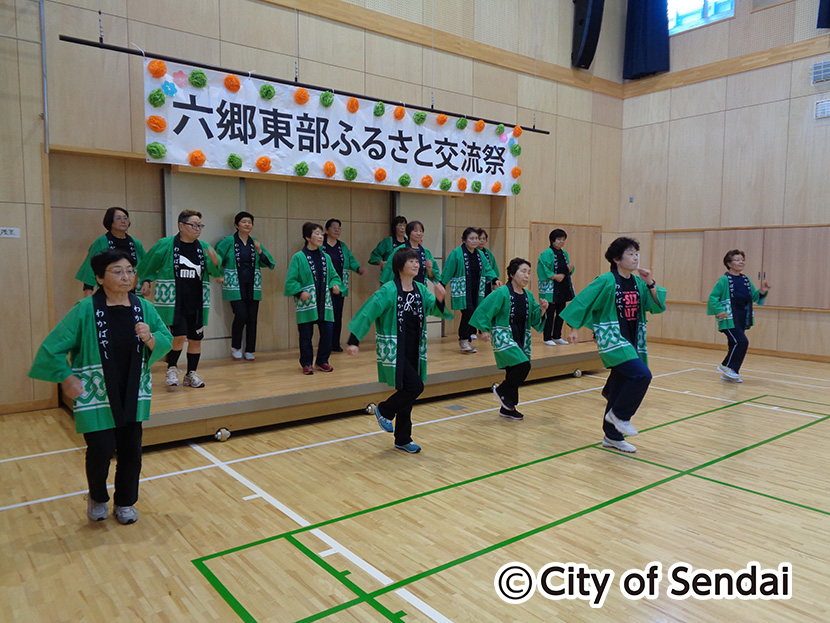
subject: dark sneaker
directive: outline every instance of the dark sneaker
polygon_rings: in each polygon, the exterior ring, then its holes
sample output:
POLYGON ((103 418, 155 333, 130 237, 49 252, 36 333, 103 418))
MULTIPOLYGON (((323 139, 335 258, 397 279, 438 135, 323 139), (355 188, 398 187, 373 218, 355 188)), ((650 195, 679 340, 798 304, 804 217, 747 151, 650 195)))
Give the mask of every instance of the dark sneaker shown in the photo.
POLYGON ((524 415, 515 409, 511 410, 506 409, 502 407, 499 413, 502 418, 513 420, 520 421, 524 419, 524 415))
POLYGON ((332 366, 327 363, 323 363, 325 364, 317 364, 315 369, 325 372, 331 372, 335 369, 332 366))
POLYGON ((410 442, 404 445, 399 445, 395 444, 395 448, 412 454, 421 452, 421 447, 416 444, 412 442, 410 442))
POLYGON ((394 432, 394 425, 392 421, 384 417, 380 413, 379 409, 376 405, 374 408, 374 413, 379 424, 382 430, 390 433, 394 432))
POLYGON ((309 365, 305 366, 303 366, 302 369, 303 374, 308 375, 313 375, 314 371, 313 366, 309 365))
POLYGON ((515 405, 511 400, 507 398, 502 396, 498 391, 498 384, 494 383, 492 386, 492 390, 497 399, 501 405, 503 409, 510 410, 515 410, 515 405))

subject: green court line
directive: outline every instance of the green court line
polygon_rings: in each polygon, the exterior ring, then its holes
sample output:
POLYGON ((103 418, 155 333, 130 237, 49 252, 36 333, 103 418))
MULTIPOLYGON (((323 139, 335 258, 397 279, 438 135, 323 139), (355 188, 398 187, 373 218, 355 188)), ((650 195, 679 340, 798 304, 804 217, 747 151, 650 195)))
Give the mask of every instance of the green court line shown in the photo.
POLYGON ((689 474, 693 477, 712 482, 724 486, 736 489, 745 492, 777 501, 803 509, 830 516, 830 511, 824 510, 768 494, 716 479, 696 474, 689 474))
MULTIPOLYGON (((208 576, 209 571, 204 564, 205 561, 237 552, 282 538, 288 538, 298 534, 390 507, 447 490, 508 473, 590 448, 597 448, 598 444, 594 443, 546 457, 539 458, 522 464, 447 485, 428 491, 338 517, 307 526, 294 529, 283 533, 192 560, 202 572, 214 587, 222 586, 222 592, 232 599, 243 612, 247 613, 238 601, 234 599, 230 593, 212 573, 208 576)), ((642 430, 647 431, 727 409, 767 397, 767 395, 762 395, 747 399, 660 424, 642 430)), ((358 603, 363 603, 373 598, 371 593, 364 593, 365 597, 350 601, 346 607, 350 607, 358 603)), ((675 469, 655 463, 651 463, 655 466, 674 471, 675 469)), ((687 474, 687 472, 679 472, 674 476, 670 477, 669 480, 687 474)), ((603 506, 597 506, 583 512, 591 512, 603 506)), ((382 589, 382 594, 387 593, 390 585, 382 589)), ((642 461, 648 463, 648 461, 634 457, 625 457, 642 461)), ((715 462, 727 458, 732 455, 728 455, 715 460, 715 462)), ((611 503, 628 496, 624 496, 607 502, 611 503)), ((559 524, 555 522, 554 523, 553 523, 544 530, 559 524)), ((808 424, 809 426, 822 420, 817 420, 808 424)), ((526 538, 527 534, 519 538, 526 538)))
POLYGON ((788 410, 806 414, 822 416, 826 416, 830 415, 830 414, 817 412, 804 409, 799 407, 795 407, 762 402, 758 401, 753 401, 753 405, 754 404, 788 410))
POLYGON ((212 571, 201 561, 194 560, 193 563, 208 581, 217 591, 218 593, 240 618, 247 623, 256 623, 256 619, 249 613, 233 595, 218 579, 212 571))
MULTIPOLYGON (((687 475, 699 477, 694 472, 763 445, 822 422, 823 419, 813 421, 785 432, 686 470, 596 505, 505 540, 413 576, 399 581, 367 594, 367 598, 374 598, 393 591, 453 567, 562 524, 666 483, 687 475)), ((343 604, 300 620, 295 623, 310 623, 363 602, 359 597, 343 604)), ((796 503, 788 502, 796 506, 803 506, 796 503)))
MULTIPOLYGON (((813 404, 830 407, 830 403, 825 403, 807 400, 795 398, 776 395, 766 395, 765 397, 775 398, 779 398, 785 400, 790 400, 798 402, 802 402, 806 403, 813 404)), ((830 390, 830 388, 827 389, 830 390)))

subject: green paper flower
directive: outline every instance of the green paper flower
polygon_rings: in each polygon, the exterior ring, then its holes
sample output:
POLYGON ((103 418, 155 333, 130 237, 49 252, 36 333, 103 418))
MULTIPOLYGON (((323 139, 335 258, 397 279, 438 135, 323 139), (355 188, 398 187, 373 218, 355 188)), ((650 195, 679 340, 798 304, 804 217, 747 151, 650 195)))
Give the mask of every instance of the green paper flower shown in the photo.
POLYGON ((325 91, 320 94, 319 100, 320 98, 320 103, 324 108, 328 108, 333 104, 334 100, 334 95, 332 91, 325 91))
POLYGON ((164 93, 161 88, 157 88, 150 92, 148 96, 148 101, 153 107, 158 108, 164 105, 166 98, 164 93))
POLYGON ((450 190, 452 186, 452 182, 447 178, 443 178, 440 183, 440 189, 443 191, 448 191, 450 190))
POLYGON ((398 181, 400 185, 404 187, 408 187, 409 186, 411 182, 411 178, 409 174, 404 174, 400 176, 398 181))
POLYGON ((194 69, 190 74, 188 80, 191 85, 197 88, 203 88, 207 83, 207 79, 206 75, 203 70, 198 69, 194 69))
POLYGON ((374 112, 374 116, 379 117, 383 116, 385 112, 385 106, 383 102, 380 101, 375 104, 373 114, 374 112))
POLYGON ((414 113, 413 118, 414 122, 418 125, 422 124, 426 121, 427 117, 426 113, 422 111, 417 111, 419 112, 414 113))
POLYGON ((263 84, 260 89, 260 97, 265 100, 271 100, 275 95, 275 90, 273 86, 269 84, 263 84))
POLYGON ((349 181, 353 181, 357 176, 358 173, 356 169, 352 167, 345 167, 343 171, 344 178, 349 181))
POLYGON ((304 176, 308 173, 309 169, 307 162, 303 161, 295 165, 295 173, 299 176, 304 176))
POLYGON ((232 153, 228 157, 227 162, 228 166, 233 169, 237 170, 241 168, 243 160, 238 154, 232 153))
POLYGON ((496 128, 496 134, 499 135, 503 134, 505 130, 505 128, 504 124, 499 124, 496 128))
POLYGON ((517 157, 521 155, 522 149, 520 145, 518 144, 514 144, 514 145, 510 147, 510 153, 515 157, 517 157))
POLYGON ((166 155, 167 149, 164 145, 158 142, 154 142, 147 145, 146 150, 151 157, 155 159, 161 159, 166 155))
POLYGON ((468 120, 465 118, 459 118, 456 123, 456 127, 460 130, 464 130, 467 126, 468 120))
POLYGON ((480 181, 476 180, 472 182, 471 187, 471 188, 475 193, 479 193, 481 189, 482 185, 480 181))
POLYGON ((521 184, 517 183, 515 183, 511 186, 511 190, 514 195, 518 195, 521 191, 521 184))

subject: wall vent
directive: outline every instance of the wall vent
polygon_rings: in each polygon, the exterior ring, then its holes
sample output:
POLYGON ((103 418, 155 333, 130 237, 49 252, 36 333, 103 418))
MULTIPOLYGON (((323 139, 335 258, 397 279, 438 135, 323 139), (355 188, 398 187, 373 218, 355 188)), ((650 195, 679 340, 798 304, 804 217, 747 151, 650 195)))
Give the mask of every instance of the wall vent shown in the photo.
POLYGON ((815 84, 823 82, 830 81, 830 61, 824 61, 824 62, 813 63, 811 70, 812 80, 812 84, 815 84))
POLYGON ((815 120, 821 119, 830 118, 830 100, 822 100, 816 102, 815 107, 815 120))

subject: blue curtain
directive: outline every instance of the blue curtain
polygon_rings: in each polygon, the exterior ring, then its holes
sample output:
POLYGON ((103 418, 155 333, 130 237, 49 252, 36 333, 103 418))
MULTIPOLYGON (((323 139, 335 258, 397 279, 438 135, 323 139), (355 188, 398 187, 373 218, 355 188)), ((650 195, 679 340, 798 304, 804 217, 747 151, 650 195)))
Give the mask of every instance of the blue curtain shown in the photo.
POLYGON ((819 5, 818 13, 817 28, 830 28, 830 0, 820 0, 819 5))
MULTIPOLYGON (((624 79, 632 80, 669 70, 669 42, 667 0, 628 0, 623 76, 624 79)), ((821 1, 830 3, 830 0, 821 1)))

